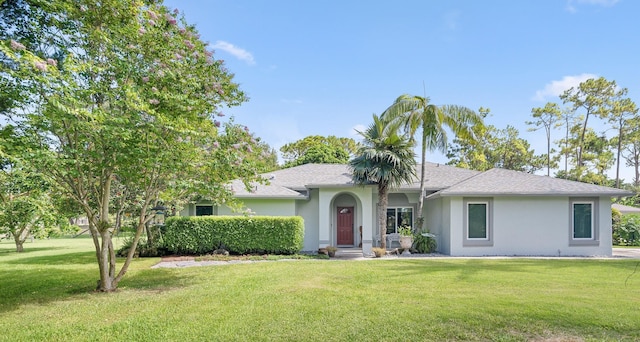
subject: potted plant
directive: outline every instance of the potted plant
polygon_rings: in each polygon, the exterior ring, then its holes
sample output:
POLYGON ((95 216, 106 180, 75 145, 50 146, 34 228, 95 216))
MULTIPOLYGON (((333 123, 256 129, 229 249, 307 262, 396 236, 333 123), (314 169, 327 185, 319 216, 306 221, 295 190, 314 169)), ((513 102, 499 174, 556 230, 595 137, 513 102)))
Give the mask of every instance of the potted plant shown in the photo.
POLYGON ((338 248, 334 246, 326 246, 325 249, 330 257, 335 257, 335 254, 338 248))
POLYGON ((411 227, 404 225, 398 228, 398 233, 400 236, 400 243, 401 247, 405 251, 401 254, 406 255, 412 254, 409 251, 413 243, 413 233, 411 229, 411 227))

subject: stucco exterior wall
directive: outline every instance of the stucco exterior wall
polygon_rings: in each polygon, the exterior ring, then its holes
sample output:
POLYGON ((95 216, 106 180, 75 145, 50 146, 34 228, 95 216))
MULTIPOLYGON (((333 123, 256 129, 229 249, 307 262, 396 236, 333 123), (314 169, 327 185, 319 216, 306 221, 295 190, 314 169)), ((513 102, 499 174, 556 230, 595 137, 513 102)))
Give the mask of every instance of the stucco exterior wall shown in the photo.
POLYGON ((449 245, 449 228, 448 224, 445 224, 445 218, 448 220, 448 217, 445 217, 449 212, 444 210, 445 202, 449 203, 447 198, 438 198, 436 199, 425 200, 424 207, 425 226, 432 234, 436 235, 437 248, 437 252, 445 254, 450 254, 449 245))
POLYGON ((310 189, 310 199, 307 201, 301 200, 296 202, 296 215, 303 217, 305 226, 304 244, 303 251, 312 252, 317 252, 319 245, 319 189, 310 189))
POLYGON ((611 247, 611 221, 610 198, 599 198, 598 215, 599 243, 594 246, 570 246, 570 219, 571 211, 568 197, 494 197, 492 203, 493 228, 492 246, 464 246, 463 239, 465 232, 463 216, 463 197, 455 197, 451 199, 450 216, 451 238, 449 255, 460 256, 507 255, 536 256, 610 256, 612 252, 611 247))
MULTIPOLYGON (((251 209, 256 215, 273 216, 296 216, 296 209, 295 200, 291 199, 242 199, 245 207, 251 209)), ((217 215, 240 215, 243 213, 235 213, 229 208, 225 206, 220 206, 218 209, 217 215)))

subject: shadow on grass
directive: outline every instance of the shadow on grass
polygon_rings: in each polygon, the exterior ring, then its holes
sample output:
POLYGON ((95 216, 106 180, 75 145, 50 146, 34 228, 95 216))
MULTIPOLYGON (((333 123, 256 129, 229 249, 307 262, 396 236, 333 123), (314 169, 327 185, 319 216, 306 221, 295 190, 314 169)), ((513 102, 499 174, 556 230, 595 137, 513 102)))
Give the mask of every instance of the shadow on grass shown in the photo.
POLYGON ((47 251, 64 249, 64 247, 57 247, 53 246, 49 247, 30 247, 29 245, 25 245, 24 250, 23 252, 19 253, 16 252, 15 247, 15 243, 10 249, 8 248, 0 248, 0 255, 7 254, 18 254, 22 255, 31 253, 36 252, 47 251))
POLYGON ((7 261, 7 264, 41 265, 64 265, 97 263, 96 254, 95 252, 75 252, 71 253, 62 253, 53 255, 49 255, 29 257, 24 257, 19 259, 7 261))
MULTIPOLYGON (((63 269, 45 267, 23 270, 3 270, 0 284, 0 314, 16 310, 25 305, 42 305, 58 301, 68 300, 87 295, 94 296, 102 295, 107 296, 111 294, 95 292, 97 281, 99 279, 97 263, 95 269, 90 269, 85 266, 77 269, 67 268, 63 269)), ((138 290, 155 291, 160 292, 183 286, 187 279, 169 269, 154 269, 152 270, 138 270, 126 275, 120 283, 118 291, 138 290)))
POLYGON ((609 269, 618 269, 633 275, 636 268, 640 261, 631 259, 530 259, 524 258, 502 259, 450 259, 446 260, 428 259, 430 260, 422 259, 408 260, 394 267, 393 271, 398 273, 398 276, 414 274, 415 275, 428 274, 432 275, 442 272, 448 273, 453 272, 458 272, 457 279, 461 281, 473 280, 474 276, 481 272, 494 272, 532 274, 556 270, 571 269, 571 270, 582 269, 586 271, 589 269, 604 268, 609 269))

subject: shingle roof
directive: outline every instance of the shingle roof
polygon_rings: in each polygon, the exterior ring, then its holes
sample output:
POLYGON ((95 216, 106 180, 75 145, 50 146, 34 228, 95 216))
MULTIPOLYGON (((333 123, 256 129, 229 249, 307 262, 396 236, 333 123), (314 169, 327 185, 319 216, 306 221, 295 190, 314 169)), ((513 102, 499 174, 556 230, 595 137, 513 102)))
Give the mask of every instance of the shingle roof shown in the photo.
MULTIPOLYGON (((311 188, 334 187, 354 187, 351 176, 351 172, 348 165, 342 164, 306 164, 298 166, 275 171, 261 175, 269 181, 269 185, 254 184, 252 191, 247 191, 242 181, 234 181, 232 185, 236 196, 240 198, 306 198, 306 196, 298 192, 307 190, 311 188)), ((463 169, 435 163, 427 163, 427 180, 424 185, 427 190, 434 191, 444 189, 463 180, 481 173, 477 171, 463 169)), ((420 186, 418 176, 414 183, 401 186, 399 190, 418 191, 420 186)), ((420 174, 420 165, 417 165, 416 174, 420 174)))
MULTIPOLYGON (((434 163, 426 163, 425 184, 425 189, 429 191, 435 191, 445 189, 451 186, 481 173, 480 171, 464 169, 452 166, 434 163)), ((400 187, 401 190, 412 189, 420 189, 420 184, 419 179, 421 166, 420 164, 416 166, 416 172, 417 178, 415 182, 409 185, 400 187)))
MULTIPOLYGON (((521 196, 525 195, 554 196, 566 195, 577 196, 625 196, 633 194, 627 191, 578 182, 501 169, 494 169, 484 172, 463 169, 451 166, 433 163, 427 163, 425 188, 429 191, 437 191, 429 197, 446 196, 461 196, 506 195, 521 196)), ((269 181, 269 185, 254 184, 251 191, 247 191, 242 181, 233 181, 232 186, 237 198, 262 198, 307 199, 307 189, 327 187, 354 187, 351 177, 351 173, 348 165, 340 164, 307 164, 262 174, 269 181)), ((414 183, 399 187, 401 191, 418 191, 420 186, 418 176, 414 183)), ((416 175, 420 175, 420 165, 417 165, 416 175)))
POLYGON ((432 197, 445 196, 480 196, 484 195, 533 196, 625 196, 633 194, 629 191, 579 182, 531 174, 515 171, 495 168, 472 177, 443 190, 432 195, 432 197))

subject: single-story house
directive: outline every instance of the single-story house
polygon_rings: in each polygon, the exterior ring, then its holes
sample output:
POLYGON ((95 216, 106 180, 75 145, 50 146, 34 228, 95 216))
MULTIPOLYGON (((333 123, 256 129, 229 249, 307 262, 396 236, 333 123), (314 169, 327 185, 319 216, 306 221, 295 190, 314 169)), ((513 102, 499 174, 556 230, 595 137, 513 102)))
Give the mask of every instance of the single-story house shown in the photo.
MULTIPOLYGON (((419 196, 425 196, 424 209, 425 227, 436 236, 439 252, 451 256, 516 255, 533 256, 612 256, 611 227, 611 197, 633 195, 629 191, 501 169, 493 169, 481 172, 428 162, 426 169, 426 191, 421 195, 419 179, 390 192, 387 213, 387 234, 395 233, 401 225, 414 226, 419 196)), ((248 190, 240 181, 231 184, 236 196, 257 215, 288 216, 297 215, 303 217, 305 224, 304 251, 314 251, 324 246, 354 247, 361 246, 364 254, 369 256, 372 247, 379 245, 380 239, 377 223, 377 185, 358 186, 353 183, 348 165, 330 164, 307 164, 264 174, 269 181, 268 185, 259 184, 248 190)), ((235 215, 228 207, 202 203, 190 203, 180 214, 189 216, 206 215, 235 215)))
POLYGON ((612 209, 615 209, 619 211, 621 215, 626 215, 635 214, 640 215, 640 208, 639 208, 616 203, 612 204, 612 209))

